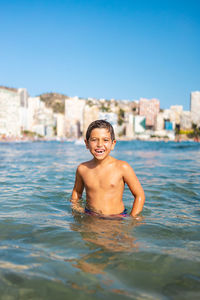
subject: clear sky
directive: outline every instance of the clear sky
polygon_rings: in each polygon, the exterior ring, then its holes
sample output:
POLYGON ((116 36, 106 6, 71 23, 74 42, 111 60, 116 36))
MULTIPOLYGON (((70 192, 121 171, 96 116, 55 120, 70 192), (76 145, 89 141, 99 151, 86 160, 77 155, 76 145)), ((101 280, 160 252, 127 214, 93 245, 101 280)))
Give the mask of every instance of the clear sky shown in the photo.
POLYGON ((52 1, 34 0, 0 0, 0 85, 4 85, 17 88, 22 87, 27 88, 30 96, 36 96, 45 92, 56 92, 65 94, 69 96, 124 99, 134 100, 143 97, 160 99, 161 108, 167 108, 171 105, 183 105, 185 111, 189 109, 191 91, 200 90, 200 0, 89 0, 58 0, 52 1))

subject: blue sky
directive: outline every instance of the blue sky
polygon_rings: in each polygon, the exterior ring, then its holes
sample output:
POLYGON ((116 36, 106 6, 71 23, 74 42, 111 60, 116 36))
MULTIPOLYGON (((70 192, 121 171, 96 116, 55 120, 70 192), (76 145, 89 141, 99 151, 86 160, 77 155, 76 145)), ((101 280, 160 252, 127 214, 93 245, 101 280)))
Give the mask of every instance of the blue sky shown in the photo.
POLYGON ((190 0, 186 1, 170 0, 102 0, 46 1, 38 0, 14 1, 0 0, 0 85, 5 85, 11 87, 26 87, 31 96, 36 96, 45 92, 59 92, 70 96, 124 99, 136 100, 142 97, 159 99, 162 108, 167 108, 171 105, 183 105, 185 111, 189 109, 191 91, 200 90, 200 0, 190 0))

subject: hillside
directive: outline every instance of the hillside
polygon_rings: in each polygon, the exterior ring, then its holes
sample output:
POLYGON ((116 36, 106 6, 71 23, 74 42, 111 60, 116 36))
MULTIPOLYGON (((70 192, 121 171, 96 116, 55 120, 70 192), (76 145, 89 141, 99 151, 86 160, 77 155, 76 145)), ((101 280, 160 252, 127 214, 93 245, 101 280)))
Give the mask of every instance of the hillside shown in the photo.
POLYGON ((4 86, 0 86, 0 89, 3 89, 15 92, 17 92, 18 89, 4 86))
POLYGON ((65 99, 68 99, 69 97, 65 95, 57 93, 45 93, 40 95, 39 96, 42 102, 43 101, 44 101, 47 107, 51 107, 55 113, 64 113, 65 107, 65 99))

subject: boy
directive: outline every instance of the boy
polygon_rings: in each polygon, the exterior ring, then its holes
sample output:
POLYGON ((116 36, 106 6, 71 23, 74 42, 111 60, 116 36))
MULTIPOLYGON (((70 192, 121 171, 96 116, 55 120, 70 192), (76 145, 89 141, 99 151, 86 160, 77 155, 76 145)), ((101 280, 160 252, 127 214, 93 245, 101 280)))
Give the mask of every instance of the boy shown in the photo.
POLYGON ((81 197, 84 189, 86 190, 86 205, 85 212, 100 215, 108 216, 112 215, 117 216, 123 216, 126 212, 122 199, 125 183, 127 184, 135 199, 130 215, 134 217, 142 211, 145 200, 145 195, 142 187, 132 168, 127 162, 118 160, 110 156, 110 152, 114 149, 116 142, 113 128, 111 124, 104 120, 96 120, 89 125, 86 134, 85 144, 93 156, 92 160, 83 163, 78 166, 76 173, 76 179, 72 194, 71 200, 73 208, 77 208, 78 201, 81 197))

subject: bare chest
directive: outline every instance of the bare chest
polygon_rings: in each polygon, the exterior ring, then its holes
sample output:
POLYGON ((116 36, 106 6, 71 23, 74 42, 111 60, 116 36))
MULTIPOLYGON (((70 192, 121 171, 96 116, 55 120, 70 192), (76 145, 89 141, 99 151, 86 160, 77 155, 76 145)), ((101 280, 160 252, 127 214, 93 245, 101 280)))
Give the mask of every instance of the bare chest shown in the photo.
POLYGON ((109 171, 111 170, 102 170, 104 171, 98 170, 91 170, 86 173, 84 177, 84 181, 85 187, 91 190, 95 190, 102 189, 104 190, 117 189, 122 185, 124 184, 123 181, 121 174, 115 170, 109 171))

